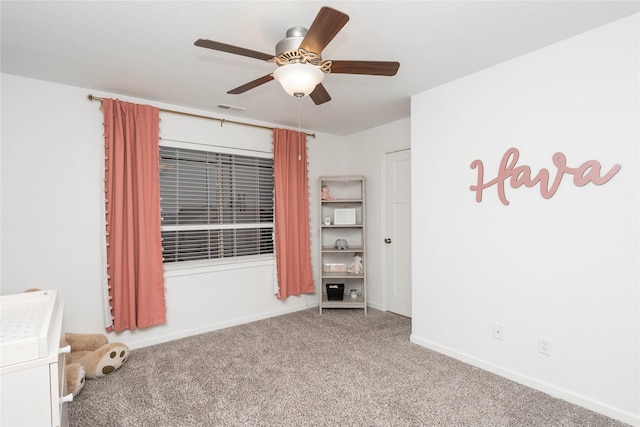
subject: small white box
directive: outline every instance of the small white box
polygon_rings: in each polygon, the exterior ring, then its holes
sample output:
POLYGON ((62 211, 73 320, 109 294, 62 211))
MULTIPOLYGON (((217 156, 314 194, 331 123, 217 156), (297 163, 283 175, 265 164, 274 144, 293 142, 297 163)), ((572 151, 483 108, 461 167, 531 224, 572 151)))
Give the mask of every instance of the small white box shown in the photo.
POLYGON ((356 208, 347 208, 345 209, 334 209, 334 225, 356 225, 356 208))

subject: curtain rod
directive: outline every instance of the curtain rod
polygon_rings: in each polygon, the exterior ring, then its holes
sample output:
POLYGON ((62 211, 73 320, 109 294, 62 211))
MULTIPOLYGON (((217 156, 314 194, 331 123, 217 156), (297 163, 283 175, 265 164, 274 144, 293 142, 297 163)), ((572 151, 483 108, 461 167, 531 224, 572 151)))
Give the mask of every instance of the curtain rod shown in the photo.
MULTIPOLYGON (((199 118, 202 118, 221 122, 221 126, 225 123, 229 123, 271 130, 275 129, 272 127, 254 124, 230 120, 207 116, 189 113, 173 110, 159 108, 159 111, 164 112, 182 115, 199 118)), ((105 98, 95 96, 89 93, 88 98, 91 101, 101 101, 105 98)), ((315 138, 315 133, 311 133, 303 132, 308 136, 315 138)))

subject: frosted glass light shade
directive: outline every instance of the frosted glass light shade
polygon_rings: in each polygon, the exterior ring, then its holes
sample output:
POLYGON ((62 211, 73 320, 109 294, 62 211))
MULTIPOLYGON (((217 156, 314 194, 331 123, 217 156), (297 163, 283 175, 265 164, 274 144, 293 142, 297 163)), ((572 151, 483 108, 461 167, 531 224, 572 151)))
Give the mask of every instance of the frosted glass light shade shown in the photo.
POLYGON ((319 67, 306 63, 295 63, 278 67, 273 74, 274 79, 278 81, 286 92, 294 97, 297 94, 309 95, 324 78, 324 73, 319 67))

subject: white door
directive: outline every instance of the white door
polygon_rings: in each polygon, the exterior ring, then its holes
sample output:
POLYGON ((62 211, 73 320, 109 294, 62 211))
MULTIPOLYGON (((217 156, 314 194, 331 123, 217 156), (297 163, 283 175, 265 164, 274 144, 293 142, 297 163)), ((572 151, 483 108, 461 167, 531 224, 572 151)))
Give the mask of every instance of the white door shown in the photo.
POLYGON ((411 317, 411 178, 410 149, 385 154, 385 227, 383 259, 385 270, 386 302, 387 310, 404 316, 411 317))

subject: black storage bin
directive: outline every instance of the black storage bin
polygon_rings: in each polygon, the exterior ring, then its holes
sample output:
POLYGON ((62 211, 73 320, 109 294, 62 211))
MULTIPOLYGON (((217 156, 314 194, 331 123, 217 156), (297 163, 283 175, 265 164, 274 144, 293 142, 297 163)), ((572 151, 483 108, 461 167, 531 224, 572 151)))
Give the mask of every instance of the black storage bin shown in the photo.
POLYGON ((344 283, 327 283, 326 285, 327 295, 327 299, 331 301, 342 301, 344 296, 344 283))

